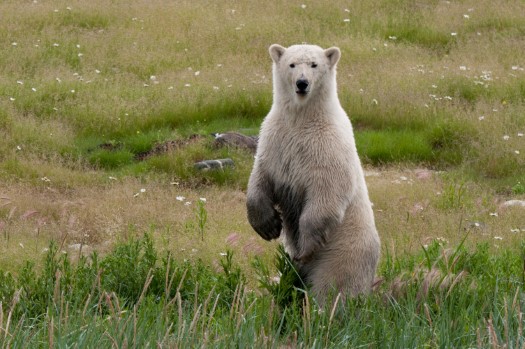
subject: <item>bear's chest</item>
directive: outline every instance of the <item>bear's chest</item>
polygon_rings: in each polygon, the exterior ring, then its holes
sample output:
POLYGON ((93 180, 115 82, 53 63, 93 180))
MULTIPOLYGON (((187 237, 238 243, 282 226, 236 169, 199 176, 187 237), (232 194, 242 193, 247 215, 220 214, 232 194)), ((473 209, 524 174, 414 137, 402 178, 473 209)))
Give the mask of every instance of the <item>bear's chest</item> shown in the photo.
POLYGON ((320 153, 314 149, 315 145, 313 144, 308 145, 309 142, 303 137, 284 132, 279 132, 269 139, 265 155, 266 168, 268 168, 274 178, 281 182, 288 182, 292 181, 295 183, 302 182, 301 178, 305 177, 307 168, 315 161, 315 154, 320 153))
POLYGON ((339 166, 343 163, 348 161, 347 157, 350 152, 343 132, 339 129, 322 125, 311 124, 303 127, 291 127, 282 124, 272 129, 264 135, 264 150, 262 154, 264 165, 273 179, 278 183, 291 183, 307 188, 313 177, 318 176, 320 172, 328 172, 335 166, 339 166))

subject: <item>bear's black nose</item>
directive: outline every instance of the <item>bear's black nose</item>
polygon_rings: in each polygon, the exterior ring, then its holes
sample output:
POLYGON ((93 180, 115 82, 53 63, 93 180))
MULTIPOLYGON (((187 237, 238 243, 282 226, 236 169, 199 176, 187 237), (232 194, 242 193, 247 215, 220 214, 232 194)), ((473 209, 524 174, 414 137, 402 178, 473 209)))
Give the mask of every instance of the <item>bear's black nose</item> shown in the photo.
POLYGON ((298 92, 302 92, 302 93, 306 92, 307 89, 309 85, 308 80, 303 79, 299 79, 298 81, 297 79, 296 85, 298 89, 298 92))

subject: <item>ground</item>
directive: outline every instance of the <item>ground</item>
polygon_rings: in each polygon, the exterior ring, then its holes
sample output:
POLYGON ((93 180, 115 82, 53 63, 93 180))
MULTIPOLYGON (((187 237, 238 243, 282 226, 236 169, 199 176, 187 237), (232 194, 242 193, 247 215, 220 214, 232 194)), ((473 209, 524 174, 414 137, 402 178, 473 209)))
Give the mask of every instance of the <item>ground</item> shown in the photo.
MULTIPOLYGON (((275 254, 276 243, 263 242, 252 229, 246 219, 244 190, 221 187, 185 188, 184 183, 160 182, 141 183, 138 179, 113 179, 105 186, 54 189, 52 183, 43 182, 40 188, 29 187, 22 184, 13 184, 0 188, 4 219, 1 229, 5 243, 0 246, 0 267, 13 271, 27 259, 38 259, 52 238, 62 243, 62 249, 77 257, 81 243, 84 254, 96 250, 102 253, 109 250, 114 244, 131 236, 140 236, 145 232, 151 232, 160 249, 171 249, 182 259, 200 258, 215 265, 227 249, 234 250, 234 257, 246 270, 250 271, 250 257, 257 255, 270 259, 275 254), (207 216, 202 241, 198 224, 197 202, 204 197, 207 216)), ((452 173, 435 171, 417 167, 368 167, 364 169, 384 253, 414 253, 437 238, 453 247, 459 243, 468 232, 467 243, 488 242, 494 248, 518 246, 525 233, 525 223, 522 219, 524 207, 503 208, 501 204, 508 199, 507 195, 495 193, 472 182, 456 181, 452 173)))

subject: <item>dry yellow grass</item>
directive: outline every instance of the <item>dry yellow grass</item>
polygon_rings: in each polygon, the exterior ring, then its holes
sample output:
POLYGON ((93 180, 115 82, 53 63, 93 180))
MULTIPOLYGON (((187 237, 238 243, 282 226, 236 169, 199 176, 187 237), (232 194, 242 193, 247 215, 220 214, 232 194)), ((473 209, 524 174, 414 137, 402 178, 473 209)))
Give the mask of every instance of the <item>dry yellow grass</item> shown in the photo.
MULTIPOLYGON (((87 1, 1 1, 0 5, 0 174, 5 181, 0 188, 1 210, 0 267, 12 270, 25 259, 38 259, 50 239, 64 240, 64 248, 80 242, 103 252, 117 240, 151 230, 160 247, 178 251, 181 258, 203 258, 213 263, 227 247, 238 251, 236 257, 247 267, 251 255, 260 251, 267 258, 273 255, 273 246, 258 239, 245 220, 244 194, 241 189, 206 187, 196 191, 155 177, 107 179, 113 174, 94 170, 74 154, 85 134, 103 137, 106 131, 140 132, 140 126, 163 111, 185 106, 204 106, 245 96, 250 104, 271 93, 271 63, 266 50, 271 43, 286 45, 304 42, 341 47, 343 54, 338 70, 338 80, 342 104, 349 110, 368 110, 409 123, 412 110, 423 110, 423 118, 439 111, 474 130, 475 136, 471 151, 477 153, 476 162, 462 164, 466 172, 484 170, 488 176, 499 178, 502 161, 517 172, 525 166, 525 132, 523 89, 525 40, 523 33, 525 5, 522 1, 471 1, 455 2, 374 1, 362 2, 326 1, 295 3, 286 2, 166 1, 162 0, 117 2, 87 1), (208 219, 203 243, 196 227, 195 202, 201 197, 207 198, 208 219), (451 48, 430 49, 426 40, 449 41, 451 48), (428 37, 410 37, 410 28, 430 30, 428 37), (193 205, 186 206, 175 197, 184 195, 193 205)), ((380 175, 367 177, 383 246, 399 253, 411 253, 432 239, 442 238, 455 245, 471 227, 468 243, 487 241, 492 245, 509 248, 522 242, 525 232, 511 233, 511 229, 525 229, 523 208, 501 210, 498 205, 510 196, 489 186, 491 182, 474 183, 464 176, 436 175, 420 181, 412 167, 368 169, 380 175), (465 193, 460 204, 447 208, 446 198, 464 182, 465 193)))
MULTIPOLYGON (((51 239, 63 244, 63 250, 68 251, 74 259, 79 255, 78 244, 82 244, 84 253, 96 250, 103 254, 116 242, 150 232, 161 251, 174 250, 178 259, 200 258, 217 266, 222 253, 229 249, 234 250, 236 260, 250 273, 250 262, 256 254, 269 261, 275 252, 275 244, 263 242, 250 227, 245 217, 245 192, 233 189, 208 187, 198 190, 184 188, 184 182, 179 185, 154 181, 144 182, 130 178, 113 180, 107 185, 83 186, 67 189, 55 189, 52 182, 43 182, 39 188, 18 184, 0 187, 3 220, 0 266, 14 271, 25 259, 39 259, 51 239), (199 232, 196 203, 201 197, 206 199, 205 207, 208 215, 203 241, 199 232)), ((472 183, 465 183, 460 201, 449 205, 448 197, 459 193, 460 182, 442 178, 446 175, 422 169, 396 168, 367 168, 367 180, 384 251, 393 254, 414 253, 437 238, 450 246, 456 246, 468 232, 467 245, 486 242, 495 249, 516 247, 522 241, 525 228, 522 208, 501 208, 505 198, 472 183), (450 191, 452 185, 456 194, 450 191)))

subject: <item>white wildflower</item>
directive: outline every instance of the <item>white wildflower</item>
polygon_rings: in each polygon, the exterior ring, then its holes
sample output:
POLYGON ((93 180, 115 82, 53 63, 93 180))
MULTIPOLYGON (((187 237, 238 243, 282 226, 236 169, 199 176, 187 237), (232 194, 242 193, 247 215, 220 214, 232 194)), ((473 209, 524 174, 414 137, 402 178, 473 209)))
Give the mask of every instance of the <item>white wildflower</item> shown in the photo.
POLYGON ((503 240, 503 237, 499 236, 494 236, 494 239, 497 240, 503 240))
POLYGON ((506 141, 510 139, 510 136, 506 135, 504 135, 503 137, 503 141, 504 140, 506 141))
POLYGON ((184 201, 185 199, 185 197, 183 196, 177 196, 176 199, 178 201, 184 201))

